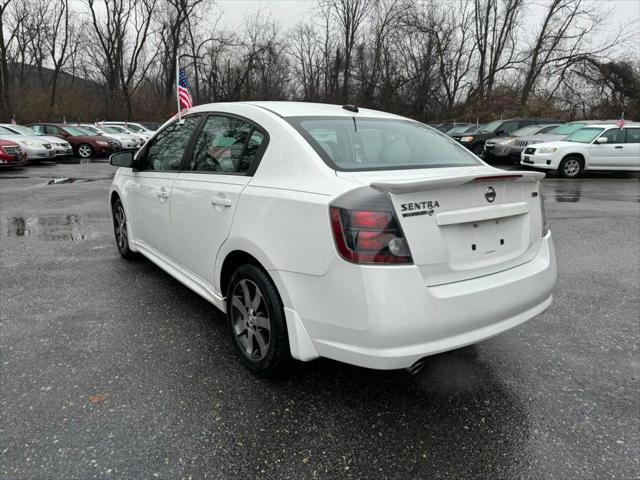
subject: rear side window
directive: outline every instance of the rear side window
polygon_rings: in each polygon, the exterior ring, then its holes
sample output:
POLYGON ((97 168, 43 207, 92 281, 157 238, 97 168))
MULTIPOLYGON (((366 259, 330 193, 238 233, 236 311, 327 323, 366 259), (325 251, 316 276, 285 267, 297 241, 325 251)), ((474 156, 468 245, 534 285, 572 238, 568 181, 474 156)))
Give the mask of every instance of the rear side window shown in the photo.
POLYGON ((303 136, 330 167, 337 170, 355 171, 362 170, 385 170, 419 168, 430 168, 479 165, 479 163, 470 152, 445 135, 417 122, 399 119, 381 119, 346 117, 291 117, 286 120, 303 136))
POLYGON ((168 126, 155 136, 147 151, 144 170, 155 171, 172 171, 180 169, 182 158, 192 136, 200 120, 201 116, 189 116, 184 119, 183 124, 177 121, 168 126))
POLYGON ((264 135, 248 123, 235 118, 223 116, 208 116, 196 143, 193 156, 189 166, 189 170, 225 173, 244 173, 248 172, 256 155, 259 151, 264 139, 264 135))
POLYGON ((627 134, 626 139, 626 143, 634 143, 632 144, 640 143, 640 128, 628 128, 627 130, 626 128, 627 134))

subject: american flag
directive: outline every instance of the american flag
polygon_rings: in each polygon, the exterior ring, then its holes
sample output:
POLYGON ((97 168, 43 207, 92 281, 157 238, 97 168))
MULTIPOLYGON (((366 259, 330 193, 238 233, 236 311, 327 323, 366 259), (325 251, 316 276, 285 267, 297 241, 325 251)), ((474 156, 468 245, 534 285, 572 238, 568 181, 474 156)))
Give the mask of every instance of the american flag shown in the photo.
POLYGON ((619 128, 623 128, 625 124, 624 117, 624 112, 623 112, 620 119, 617 121, 616 126, 619 128))
POLYGON ((177 94, 180 108, 185 110, 191 108, 193 105, 193 100, 191 95, 189 91, 190 86, 187 80, 185 72, 183 68, 179 68, 178 82, 177 89, 177 94))

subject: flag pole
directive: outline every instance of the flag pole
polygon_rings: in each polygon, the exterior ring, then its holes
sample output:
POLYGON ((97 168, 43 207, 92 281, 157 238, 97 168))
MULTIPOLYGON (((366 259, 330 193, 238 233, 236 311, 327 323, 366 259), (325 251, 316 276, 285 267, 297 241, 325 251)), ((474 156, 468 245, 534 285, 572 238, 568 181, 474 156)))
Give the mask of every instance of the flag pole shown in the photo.
POLYGON ((176 91, 175 89, 176 94, 178 113, 179 123, 182 123, 181 112, 181 108, 179 94, 178 85, 179 87, 179 57, 177 51, 176 53, 176 91))

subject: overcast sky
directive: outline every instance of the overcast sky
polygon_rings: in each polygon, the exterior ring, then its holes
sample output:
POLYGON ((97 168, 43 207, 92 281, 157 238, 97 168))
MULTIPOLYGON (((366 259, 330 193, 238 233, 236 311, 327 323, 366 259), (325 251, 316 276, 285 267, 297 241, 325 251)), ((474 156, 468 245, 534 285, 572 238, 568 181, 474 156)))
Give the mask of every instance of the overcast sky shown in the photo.
MULTIPOLYGON (((313 0, 217 0, 219 7, 224 11, 223 24, 232 28, 242 23, 244 16, 260 9, 271 11, 275 20, 279 20, 285 30, 300 21, 308 19, 312 7, 317 3, 313 0)), ((617 27, 630 21, 640 22, 640 0, 585 0, 613 10, 610 22, 611 27, 617 27)), ((640 23, 635 34, 640 36, 640 23)), ((441 0, 447 2, 452 0, 441 0)))

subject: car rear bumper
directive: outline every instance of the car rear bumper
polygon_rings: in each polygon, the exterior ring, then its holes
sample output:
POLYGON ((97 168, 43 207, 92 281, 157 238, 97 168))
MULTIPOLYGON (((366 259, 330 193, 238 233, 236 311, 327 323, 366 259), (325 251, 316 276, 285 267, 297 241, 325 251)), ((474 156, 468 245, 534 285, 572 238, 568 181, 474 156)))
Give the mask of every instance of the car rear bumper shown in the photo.
POLYGON ((549 307, 557 274, 553 244, 549 233, 543 240, 535 258, 524 264, 498 273, 468 280, 427 288, 416 266, 371 267, 354 265, 338 259, 326 275, 319 277, 283 272, 275 272, 274 278, 286 288, 286 297, 291 304, 287 306, 296 313, 318 355, 369 368, 380 369, 408 368, 423 357, 476 343, 512 328, 538 315, 549 307))

